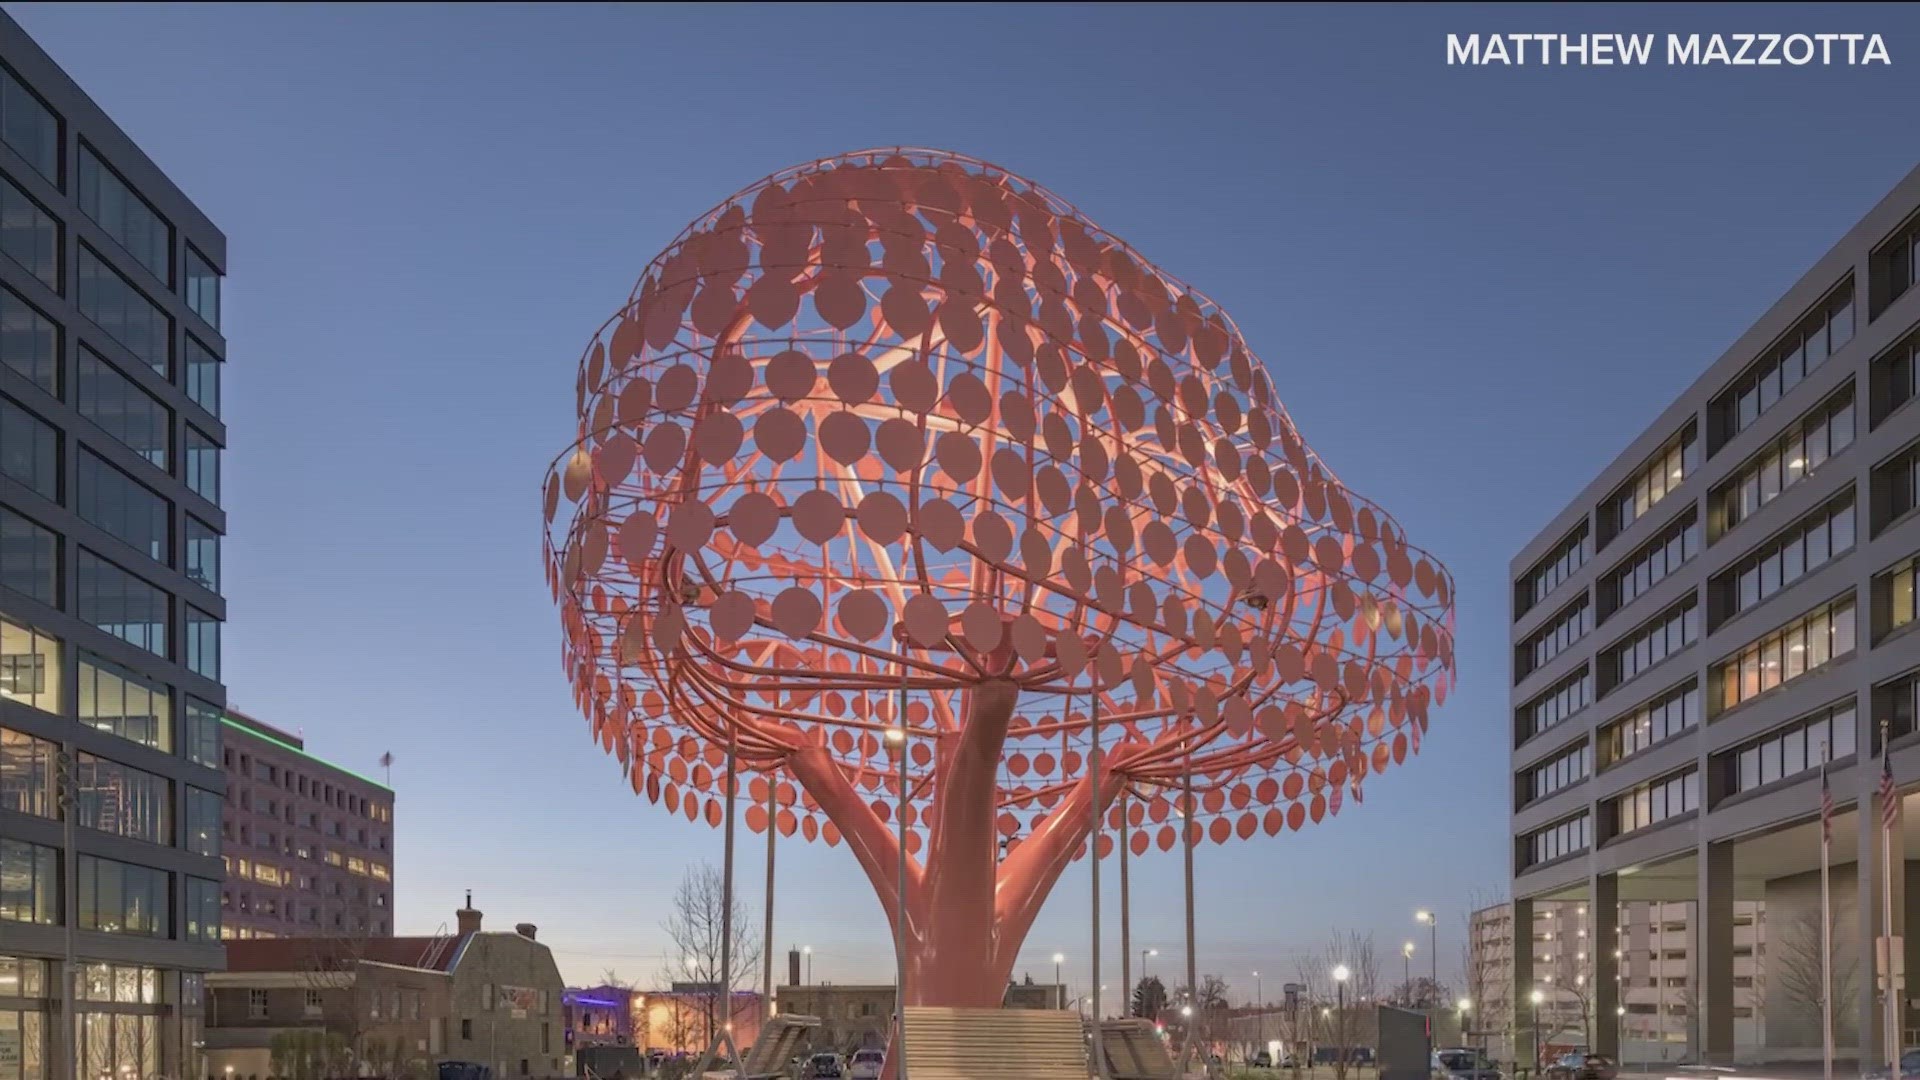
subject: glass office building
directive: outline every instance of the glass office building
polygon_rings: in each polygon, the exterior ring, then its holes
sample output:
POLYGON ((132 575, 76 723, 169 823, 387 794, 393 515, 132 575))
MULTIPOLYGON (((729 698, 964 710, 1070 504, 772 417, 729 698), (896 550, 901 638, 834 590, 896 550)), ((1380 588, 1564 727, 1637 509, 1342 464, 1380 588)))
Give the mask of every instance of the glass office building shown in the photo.
POLYGON ((221 283, 227 248, 222 234, 12 20, 0 13, 0 1080, 199 1075, 203 973, 222 967, 219 832, 193 829, 197 809, 222 797, 220 631, 223 618, 219 547, 227 525, 220 503, 221 283))

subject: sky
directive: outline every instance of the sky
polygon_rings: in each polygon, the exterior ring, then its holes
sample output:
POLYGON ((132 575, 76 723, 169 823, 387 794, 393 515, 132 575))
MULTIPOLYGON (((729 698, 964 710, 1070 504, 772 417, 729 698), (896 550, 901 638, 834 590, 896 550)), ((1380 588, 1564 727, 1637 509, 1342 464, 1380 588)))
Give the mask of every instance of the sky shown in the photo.
MULTIPOLYGON (((1466 912, 1503 894, 1509 880, 1508 560, 1915 163, 1911 103, 1920 98, 1920 11, 1888 7, 990 7, 148 6, 10 4, 7 9, 227 234, 226 678, 233 706, 304 735, 317 754, 368 775, 395 754, 397 929, 433 934, 469 890, 493 927, 534 921, 570 980, 651 979, 663 966, 666 901, 689 863, 719 857, 719 836, 635 798, 574 711, 558 660, 560 629, 540 573, 540 482, 574 429, 572 387, 579 350, 682 225, 733 191, 785 166, 870 145, 928 145, 982 157, 1039 181, 1232 312, 1308 441, 1350 487, 1387 507, 1458 579, 1460 689, 1436 716, 1423 755, 1368 785, 1366 803, 1305 832, 1198 851, 1198 967, 1226 978, 1236 998, 1289 979, 1336 928, 1375 933, 1383 956, 1411 938, 1430 962, 1415 908, 1436 909, 1441 976, 1460 969, 1466 912), (1448 68, 1447 32, 1856 31, 1885 34, 1891 67, 1448 68)), ((892 958, 882 913, 845 849, 790 843, 781 848, 775 948, 811 945, 816 980, 885 981, 892 958)), ((1069 872, 1028 938, 1020 970, 1041 978, 1058 950, 1077 988, 1088 978, 1085 863, 1069 872)), ((1136 867, 1133 939, 1165 974, 1183 962, 1178 853, 1136 867)), ((755 838, 746 904, 758 924, 760 846, 755 838)), ((1119 966, 1112 921, 1103 964, 1119 966)))

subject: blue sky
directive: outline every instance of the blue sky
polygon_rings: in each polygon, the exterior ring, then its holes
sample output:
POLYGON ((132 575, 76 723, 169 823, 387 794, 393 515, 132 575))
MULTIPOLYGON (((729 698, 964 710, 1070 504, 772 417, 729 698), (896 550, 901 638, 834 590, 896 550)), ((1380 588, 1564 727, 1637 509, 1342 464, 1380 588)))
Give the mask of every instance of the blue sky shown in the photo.
MULTIPOLYGON (((902 143, 950 148, 1000 163, 1044 183, 1233 313, 1307 438, 1353 488, 1383 503, 1458 575, 1462 688, 1436 719, 1424 756, 1369 787, 1366 806, 1307 832, 1200 852, 1199 964, 1249 993, 1255 968, 1273 985, 1335 926, 1376 931, 1384 954, 1409 935, 1416 906, 1441 910, 1441 971, 1458 968, 1464 911, 1507 882, 1506 564, 1513 552, 1915 163, 1911 103, 1920 99, 1920 13, 1896 7, 1638 8, 781 7, 777 8, 19 5, 8 9, 228 233, 227 677, 234 705, 306 735, 317 753, 370 774, 383 750, 396 754, 398 919, 402 931, 433 932, 469 887, 494 923, 538 922, 570 979, 657 971, 665 900, 688 860, 718 853, 718 836, 635 800, 571 708, 538 559, 541 472, 569 438, 574 358, 652 256, 695 214, 764 173, 841 150, 902 143), (1447 31, 1879 31, 1895 63, 1876 68, 1446 68, 1447 31)), ((885 923, 844 849, 783 847, 778 945, 811 943, 819 979, 882 978, 891 963, 885 923)), ((1161 971, 1180 962, 1179 861, 1168 854, 1137 873, 1135 947, 1159 946, 1161 971)), ((1085 981, 1085 866, 1063 883, 1026 943, 1037 978, 1058 949, 1085 981)))

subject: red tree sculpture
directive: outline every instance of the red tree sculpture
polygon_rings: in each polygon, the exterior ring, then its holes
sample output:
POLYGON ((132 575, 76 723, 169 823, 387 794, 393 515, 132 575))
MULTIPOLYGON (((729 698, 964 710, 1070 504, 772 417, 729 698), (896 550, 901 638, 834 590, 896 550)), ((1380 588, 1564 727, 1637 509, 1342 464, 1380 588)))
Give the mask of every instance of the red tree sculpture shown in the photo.
POLYGON ((940 152, 899 149, 850 154, 774 174, 704 214, 650 264, 631 298, 586 348, 577 382, 578 440, 545 481, 547 580, 563 612, 565 668, 597 740, 620 760, 637 794, 719 825, 727 748, 751 774, 748 825, 849 844, 892 917, 899 885, 895 774, 884 735, 903 721, 909 735, 905 956, 909 1004, 997 1006, 1026 931, 1064 867, 1085 852, 1095 813, 1129 816, 1135 852, 1176 843, 1176 820, 1216 843, 1299 828, 1359 796, 1363 779, 1414 752, 1452 676, 1452 581, 1383 511, 1348 492, 1303 442, 1227 314, 1037 185, 982 162, 940 152), (1089 721, 1098 694, 1102 807, 1091 807, 1089 721), (1181 806, 1181 779, 1189 769, 1198 806, 1181 806))

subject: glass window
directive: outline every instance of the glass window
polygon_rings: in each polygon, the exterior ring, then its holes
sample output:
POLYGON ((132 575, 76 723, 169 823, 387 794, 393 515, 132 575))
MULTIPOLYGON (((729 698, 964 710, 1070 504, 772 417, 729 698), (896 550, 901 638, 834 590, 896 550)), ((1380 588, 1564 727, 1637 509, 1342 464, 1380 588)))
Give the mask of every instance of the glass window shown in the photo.
POLYGON ((1710 677, 1720 690, 1715 696, 1716 712, 1728 709, 1795 677, 1816 670, 1831 660, 1854 651, 1854 602, 1851 596, 1825 605, 1754 642, 1711 667, 1710 677), (1804 652, 1804 665, 1797 654, 1804 652))
POLYGON ((51 925, 59 923, 58 853, 56 849, 9 838, 0 838, 0 920, 51 925))
POLYGON ((0 697, 20 702, 39 710, 56 714, 61 712, 61 675, 62 653, 60 640, 23 624, 0 616, 0 697))
POLYGON ((197 518, 189 515, 186 520, 186 573, 189 578, 213 592, 219 592, 219 556, 220 534, 197 518))
POLYGON ((0 287, 0 361, 50 395, 59 396, 59 327, 11 289, 0 287))
POLYGON ((79 246, 78 267, 78 309, 136 357, 164 376, 169 376, 170 361, 171 319, 126 278, 83 243, 79 246))
POLYGON ((79 207, 168 288, 172 286, 170 269, 171 231, 166 221, 88 147, 82 144, 79 155, 79 207))
POLYGON ((184 923, 185 935, 188 940, 212 942, 221 939, 220 882, 190 877, 186 880, 186 909, 184 923))
POLYGON ((82 854, 78 863, 78 903, 80 928, 105 932, 161 937, 170 937, 169 874, 161 870, 82 854))
POLYGON ((189 398, 215 416, 220 415, 221 358, 189 333, 186 337, 186 390, 189 398))
POLYGON ((1809 374, 1850 339, 1852 327, 1852 284, 1850 278, 1755 362, 1734 386, 1717 398, 1713 408, 1723 425, 1716 438, 1715 450, 1735 434, 1749 426, 1793 388, 1804 374, 1809 374))
POLYGON ((34 169, 56 186, 60 185, 60 123, 58 117, 31 91, 9 71, 0 70, 0 138, 34 169))
POLYGON ((83 752, 75 756, 75 789, 78 824, 84 827, 154 844, 169 845, 172 840, 170 821, 171 785, 165 778, 83 752))
POLYGON ((83 345, 79 351, 76 405, 82 414, 162 471, 167 471, 172 412, 156 398, 83 345))
POLYGON ((85 651, 79 654, 79 719, 91 727, 143 745, 164 751, 171 751, 171 707, 170 688, 85 651))
POLYGON ((0 474, 26 486, 49 500, 59 501, 59 435, 53 427, 6 398, 0 396, 0 474))
POLYGON ((217 682, 220 678, 220 620, 189 605, 187 611, 187 650, 186 663, 189 670, 217 682))
POLYGON ((184 846, 190 851, 200 855, 216 856, 220 855, 220 836, 223 805, 222 797, 216 793, 190 787, 186 791, 186 832, 184 846))
POLYGON ((49 818, 57 817, 56 764, 57 744, 12 729, 0 728, 0 810, 49 818))
POLYGON ((220 294, 221 276, 199 252, 190 245, 187 249, 187 282, 186 297, 188 306, 211 326, 216 328, 220 327, 220 294))
POLYGON ((0 250, 57 293, 61 286, 59 270, 60 226, 40 205, 10 180, 0 177, 0 250))
POLYGON ((1709 498, 1712 536, 1715 540, 1818 468, 1827 458, 1846 448, 1853 440, 1854 400, 1850 384, 1807 412, 1778 439, 1747 461, 1731 478, 1716 488, 1709 498))
POLYGON ((219 446, 197 429, 189 425, 186 430, 185 450, 186 458, 186 480, 190 489, 217 505, 219 501, 219 446))
POLYGON ((30 520, 0 505, 0 588, 10 589, 51 607, 59 607, 59 536, 30 520))
POLYGON ((85 549, 80 549, 76 574, 77 612, 82 619, 111 634, 164 658, 168 655, 167 638, 169 596, 165 592, 85 549))
POLYGON ((213 768, 221 768, 221 715, 219 710, 204 702, 190 696, 185 699, 185 724, 183 754, 191 761, 213 768))
POLYGON ((77 463, 76 510, 80 516, 163 565, 170 563, 170 505, 165 499, 84 448, 77 463))

